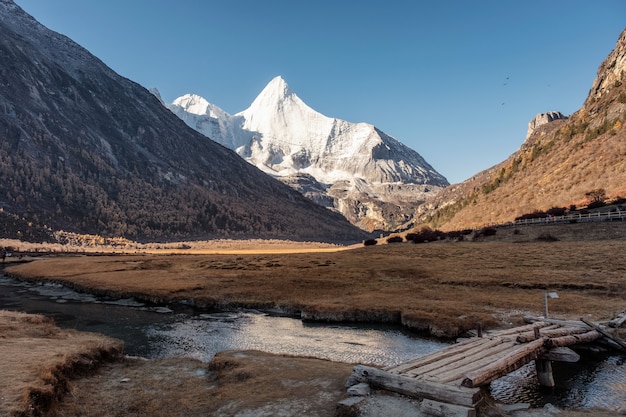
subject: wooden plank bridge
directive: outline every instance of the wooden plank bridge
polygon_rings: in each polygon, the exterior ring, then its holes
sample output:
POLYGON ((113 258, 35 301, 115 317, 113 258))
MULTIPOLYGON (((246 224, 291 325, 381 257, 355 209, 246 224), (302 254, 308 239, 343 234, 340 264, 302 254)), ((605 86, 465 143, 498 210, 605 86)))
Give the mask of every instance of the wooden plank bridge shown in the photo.
POLYGON ((531 361, 535 360, 539 383, 546 386, 554 386, 551 361, 575 362, 580 358, 576 353, 567 347, 591 342, 606 335, 598 326, 587 322, 561 322, 554 320, 546 320, 511 329, 490 333, 482 337, 474 337, 440 350, 400 364, 381 369, 359 365, 354 368, 353 381, 368 382, 372 386, 423 399, 422 407, 426 407, 431 414, 445 416, 475 416, 475 407, 482 401, 481 387, 520 368, 531 361))

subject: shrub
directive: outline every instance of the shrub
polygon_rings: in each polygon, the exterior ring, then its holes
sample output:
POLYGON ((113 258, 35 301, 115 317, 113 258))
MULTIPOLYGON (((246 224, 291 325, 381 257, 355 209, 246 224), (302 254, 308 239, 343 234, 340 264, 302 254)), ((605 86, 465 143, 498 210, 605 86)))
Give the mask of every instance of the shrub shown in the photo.
POLYGON ((535 212, 524 214, 515 218, 516 221, 521 220, 530 219, 541 218, 545 218, 547 215, 547 213, 543 211, 535 211, 535 212))
POLYGON ((546 215, 547 214, 551 216, 564 216, 565 214, 567 209, 564 207, 552 207, 546 211, 546 215))
POLYGON ((589 201, 589 206, 593 203, 601 202, 603 203, 606 199, 606 194, 605 189, 601 188, 598 188, 585 193, 585 197, 587 197, 589 201))
POLYGON ((372 246, 377 244, 377 240, 375 239, 368 239, 363 242, 364 246, 372 246))
POLYGON ((482 235, 486 237, 496 235, 497 231, 497 229, 488 227, 483 229, 482 230, 482 235))
POLYGON ((414 243, 419 243, 430 242, 446 238, 446 234, 439 230, 432 230, 428 228, 425 228, 417 232, 413 232, 406 235, 407 241, 411 241, 414 243))
POLYGON ((463 235, 462 231, 450 231, 445 234, 445 238, 446 237, 450 239, 458 239, 463 237, 463 235))
POLYGON ((497 229, 490 227, 486 227, 482 229, 477 231, 476 231, 473 237, 473 240, 476 240, 481 237, 487 237, 496 235, 497 231, 497 229))
POLYGON ((606 204, 602 201, 594 201, 590 203, 589 203, 587 207, 588 209, 592 209, 604 207, 606 204))
POLYGON ((387 240, 388 243, 401 243, 403 242, 403 238, 400 236, 392 236, 394 237, 389 237, 387 240))
POLYGON ((541 233, 537 238, 538 241, 552 242, 559 241, 559 239, 551 234, 549 233, 541 233))
MULTIPOLYGON (((610 203, 616 205, 621 205, 625 203, 626 203, 626 199, 622 197, 618 196, 612 199, 611 199, 610 203)), ((621 208, 620 209, 621 211, 621 208)))

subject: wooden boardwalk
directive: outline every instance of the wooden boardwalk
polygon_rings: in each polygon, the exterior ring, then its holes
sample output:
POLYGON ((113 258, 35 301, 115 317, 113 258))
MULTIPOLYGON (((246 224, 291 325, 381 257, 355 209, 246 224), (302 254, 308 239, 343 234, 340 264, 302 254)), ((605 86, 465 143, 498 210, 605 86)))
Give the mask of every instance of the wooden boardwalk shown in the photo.
POLYGON ((381 369, 364 366, 356 366, 353 373, 354 379, 377 387, 428 400, 427 406, 432 408, 431 412, 436 415, 447 415, 470 416, 481 399, 480 387, 518 369, 531 361, 536 360, 539 381, 544 385, 554 385, 551 370, 551 361, 560 361, 573 362, 578 360, 578 355, 566 347, 590 342, 602 337, 601 333, 587 324, 574 322, 541 321, 524 326, 492 333, 484 336, 471 338, 443 349, 400 364, 381 369))

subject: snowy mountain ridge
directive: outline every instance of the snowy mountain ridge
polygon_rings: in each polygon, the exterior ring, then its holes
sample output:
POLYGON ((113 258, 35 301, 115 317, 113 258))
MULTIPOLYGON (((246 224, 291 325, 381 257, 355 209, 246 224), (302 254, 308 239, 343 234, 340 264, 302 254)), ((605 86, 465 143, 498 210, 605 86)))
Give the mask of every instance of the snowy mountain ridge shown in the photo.
POLYGON ((232 116, 200 96, 190 94, 177 98, 168 108, 182 119, 186 124, 208 137, 234 150, 245 159, 265 172, 284 181, 318 203, 338 210, 351 221, 366 230, 381 229, 389 230, 410 221, 413 206, 447 185, 447 180, 430 166, 418 153, 368 123, 353 123, 325 116, 306 105, 288 86, 281 76, 273 78, 247 109, 232 116))

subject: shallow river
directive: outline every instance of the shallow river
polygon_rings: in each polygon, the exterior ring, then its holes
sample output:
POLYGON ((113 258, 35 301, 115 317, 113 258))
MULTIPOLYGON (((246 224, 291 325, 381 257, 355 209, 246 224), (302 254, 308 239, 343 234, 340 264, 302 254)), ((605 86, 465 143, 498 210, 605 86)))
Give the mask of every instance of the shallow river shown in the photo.
MULTIPOLYGON (((254 349, 274 353, 317 357, 341 362, 386 365, 394 364, 443 348, 446 343, 422 338, 399 327, 315 324, 305 323, 293 318, 271 316, 256 311, 220 312, 199 311, 180 307, 150 306, 132 299, 122 300, 104 299, 76 292, 58 285, 26 283, 0 275, 0 308, 43 314, 52 317, 60 327, 103 333, 124 340, 126 354, 153 358, 177 356, 186 356, 208 361, 219 351, 233 349, 254 349)), ((561 407, 601 407, 626 412, 626 364, 624 358, 611 356, 590 362, 563 366, 557 362, 553 365, 557 387, 548 393, 538 388, 533 366, 529 365, 491 384, 491 392, 496 399, 506 403, 526 402, 539 407, 548 402, 561 407)))

